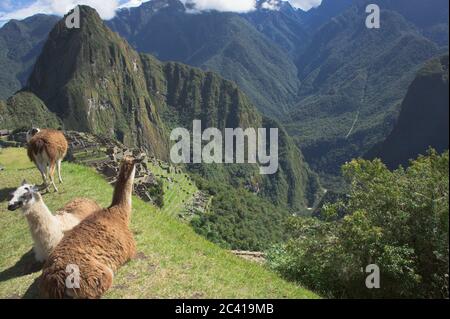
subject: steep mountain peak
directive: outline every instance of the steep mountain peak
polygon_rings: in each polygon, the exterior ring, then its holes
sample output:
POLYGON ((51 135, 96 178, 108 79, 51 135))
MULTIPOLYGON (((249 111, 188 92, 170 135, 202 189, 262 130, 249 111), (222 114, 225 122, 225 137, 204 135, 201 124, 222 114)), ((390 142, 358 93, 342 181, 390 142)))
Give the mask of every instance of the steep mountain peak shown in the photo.
POLYGON ((123 39, 106 27, 97 12, 88 6, 80 6, 80 28, 68 28, 65 21, 67 16, 60 20, 51 32, 48 39, 29 79, 27 89, 35 94, 46 104, 50 111, 58 115, 62 120, 66 129, 75 129, 113 137, 130 146, 137 146, 145 148, 150 152, 161 158, 167 158, 167 145, 162 123, 153 102, 148 93, 140 57, 123 39))

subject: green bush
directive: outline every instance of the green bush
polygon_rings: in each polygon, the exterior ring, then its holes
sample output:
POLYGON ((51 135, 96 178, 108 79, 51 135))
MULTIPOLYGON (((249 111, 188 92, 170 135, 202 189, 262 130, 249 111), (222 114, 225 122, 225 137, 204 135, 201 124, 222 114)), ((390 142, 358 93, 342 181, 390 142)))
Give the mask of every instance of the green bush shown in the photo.
POLYGON ((400 168, 391 173, 381 161, 354 160, 343 167, 343 172, 350 184, 350 191, 346 200, 324 207, 324 220, 313 218, 291 218, 288 222, 290 238, 285 245, 274 247, 268 254, 269 265, 290 279, 297 281, 329 297, 346 298, 448 298, 449 244, 449 152, 439 156, 435 151, 430 151, 427 156, 421 156, 407 169, 400 168), (369 264, 375 264, 380 267, 381 289, 368 289, 365 284, 367 275, 364 271, 369 264), (341 210, 347 214, 342 218, 338 217, 341 210))

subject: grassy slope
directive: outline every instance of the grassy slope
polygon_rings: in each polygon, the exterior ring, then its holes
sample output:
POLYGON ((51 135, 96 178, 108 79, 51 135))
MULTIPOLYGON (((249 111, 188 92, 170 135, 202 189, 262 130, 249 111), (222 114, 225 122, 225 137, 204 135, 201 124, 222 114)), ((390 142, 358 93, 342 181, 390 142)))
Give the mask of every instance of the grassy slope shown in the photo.
MULTIPOLYGON (((135 198, 132 222, 132 226, 138 246, 138 257, 121 268, 116 276, 113 289, 105 296, 108 298, 316 298, 315 294, 285 281, 261 266, 236 257, 199 236, 188 226, 135 198)), ((0 262, 0 298, 17 297, 36 297, 36 286, 35 279, 40 275, 39 271, 27 275, 25 271, 30 268, 29 264, 32 259, 30 255, 23 257, 30 249, 32 243, 27 224, 20 212, 10 212, 6 210, 6 203, 9 192, 24 178, 33 183, 41 183, 38 172, 26 158, 24 149, 5 149, 0 152, 0 164, 7 170, 0 172, 0 262)), ((58 194, 52 193, 45 195, 45 200, 51 210, 55 210, 74 197, 87 195, 103 205, 108 205, 112 194, 112 188, 98 175, 91 169, 77 165, 63 163, 63 174, 65 181, 58 194)), ((176 193, 170 189, 171 203, 175 210, 182 206, 180 202, 189 198, 189 191, 176 193)))

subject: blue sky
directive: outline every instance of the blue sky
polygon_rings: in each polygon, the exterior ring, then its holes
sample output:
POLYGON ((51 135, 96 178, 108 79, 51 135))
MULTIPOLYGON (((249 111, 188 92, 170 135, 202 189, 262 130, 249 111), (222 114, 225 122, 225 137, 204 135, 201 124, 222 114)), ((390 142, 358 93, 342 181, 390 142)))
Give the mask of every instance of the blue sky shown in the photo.
MULTIPOLYGON (((0 0, 0 26, 10 19, 23 19, 29 16, 40 13, 49 14, 63 15, 75 6, 79 4, 86 4, 95 8, 104 19, 110 19, 114 16, 117 9, 123 7, 129 7, 138 6, 143 2, 152 0, 0 0)), ((198 10, 212 10, 242 12, 250 11, 254 8, 255 0, 180 0, 183 2, 193 2, 198 10)), ((276 8, 276 1, 288 1, 295 7, 307 10, 320 4, 322 0, 267 0, 267 8, 276 8)))

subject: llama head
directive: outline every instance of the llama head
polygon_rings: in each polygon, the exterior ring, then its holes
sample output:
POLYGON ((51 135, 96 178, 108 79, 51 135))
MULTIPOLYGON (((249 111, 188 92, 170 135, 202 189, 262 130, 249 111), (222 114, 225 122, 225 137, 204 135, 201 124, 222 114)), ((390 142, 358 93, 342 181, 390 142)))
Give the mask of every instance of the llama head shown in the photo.
POLYGON ((135 165, 143 160, 133 158, 129 156, 125 156, 122 161, 120 169, 120 173, 119 179, 124 181, 130 179, 134 179, 135 169, 135 165))
POLYGON ((41 131, 39 128, 36 128, 34 127, 28 131, 26 135, 26 139, 27 143, 31 140, 31 138, 35 136, 35 135, 41 131))
POLYGON ((14 211, 20 208, 26 208, 35 203, 38 198, 40 198, 39 190, 36 186, 29 184, 24 180, 21 186, 16 189, 12 194, 12 198, 8 204, 8 210, 14 211))

